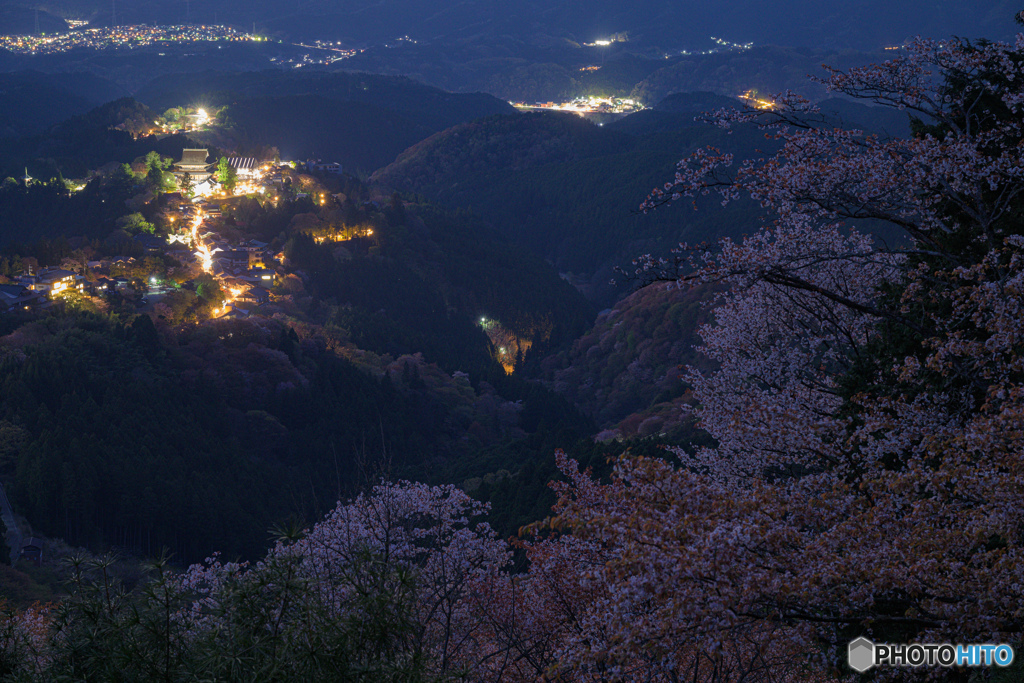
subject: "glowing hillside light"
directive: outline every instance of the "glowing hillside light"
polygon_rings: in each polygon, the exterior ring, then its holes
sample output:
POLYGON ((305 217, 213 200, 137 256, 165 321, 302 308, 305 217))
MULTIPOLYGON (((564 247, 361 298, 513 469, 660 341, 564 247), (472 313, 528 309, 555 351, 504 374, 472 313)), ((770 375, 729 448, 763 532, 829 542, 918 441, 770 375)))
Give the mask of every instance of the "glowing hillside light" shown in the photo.
POLYGON ((595 40, 595 45, 602 46, 607 46, 611 45, 611 41, 609 40, 595 40))

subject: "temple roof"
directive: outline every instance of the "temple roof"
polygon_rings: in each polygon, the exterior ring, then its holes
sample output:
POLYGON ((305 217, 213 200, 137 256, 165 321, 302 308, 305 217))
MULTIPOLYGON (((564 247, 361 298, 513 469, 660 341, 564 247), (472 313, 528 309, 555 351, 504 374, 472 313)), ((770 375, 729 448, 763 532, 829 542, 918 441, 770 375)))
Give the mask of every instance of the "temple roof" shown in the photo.
POLYGON ((177 164, 180 166, 207 166, 208 149, 183 149, 183 155, 181 161, 177 164))

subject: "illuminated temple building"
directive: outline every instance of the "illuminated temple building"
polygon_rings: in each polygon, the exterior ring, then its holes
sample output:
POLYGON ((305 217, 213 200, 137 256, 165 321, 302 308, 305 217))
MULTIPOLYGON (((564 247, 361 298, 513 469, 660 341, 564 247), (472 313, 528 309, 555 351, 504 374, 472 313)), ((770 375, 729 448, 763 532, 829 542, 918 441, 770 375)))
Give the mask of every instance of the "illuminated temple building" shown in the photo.
POLYGON ((173 173, 180 183, 185 174, 189 175, 193 183, 200 183, 209 179, 213 174, 213 164, 207 163, 208 149, 183 149, 182 159, 174 165, 173 173))

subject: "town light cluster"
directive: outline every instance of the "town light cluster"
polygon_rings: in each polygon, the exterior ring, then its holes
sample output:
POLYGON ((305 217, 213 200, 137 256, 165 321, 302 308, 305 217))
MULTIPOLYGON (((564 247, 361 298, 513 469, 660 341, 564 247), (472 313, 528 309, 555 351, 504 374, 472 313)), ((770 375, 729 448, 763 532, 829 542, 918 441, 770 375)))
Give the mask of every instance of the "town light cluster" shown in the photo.
POLYGON ((74 30, 64 33, 36 35, 10 35, 0 36, 0 47, 19 54, 51 54, 84 48, 99 49, 122 48, 132 49, 157 44, 185 43, 218 41, 233 42, 260 41, 265 39, 250 34, 238 32, 227 26, 187 25, 157 26, 132 25, 74 30))
POLYGON ((541 110, 564 111, 576 113, 582 116, 589 114, 626 114, 645 109, 643 104, 633 99, 608 97, 589 96, 577 98, 571 101, 558 103, 554 102, 535 103, 515 102, 509 102, 516 108, 522 110, 541 110))

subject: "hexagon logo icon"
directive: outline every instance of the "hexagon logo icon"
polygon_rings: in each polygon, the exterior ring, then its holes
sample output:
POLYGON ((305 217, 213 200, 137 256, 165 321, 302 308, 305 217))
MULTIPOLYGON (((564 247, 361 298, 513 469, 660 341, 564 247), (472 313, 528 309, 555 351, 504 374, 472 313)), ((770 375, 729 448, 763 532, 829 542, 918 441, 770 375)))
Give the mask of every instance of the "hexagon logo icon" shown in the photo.
POLYGON ((848 664, 855 672, 862 673, 870 669, 874 664, 874 646, 873 642, 863 637, 860 637, 849 643, 848 650, 848 664))

